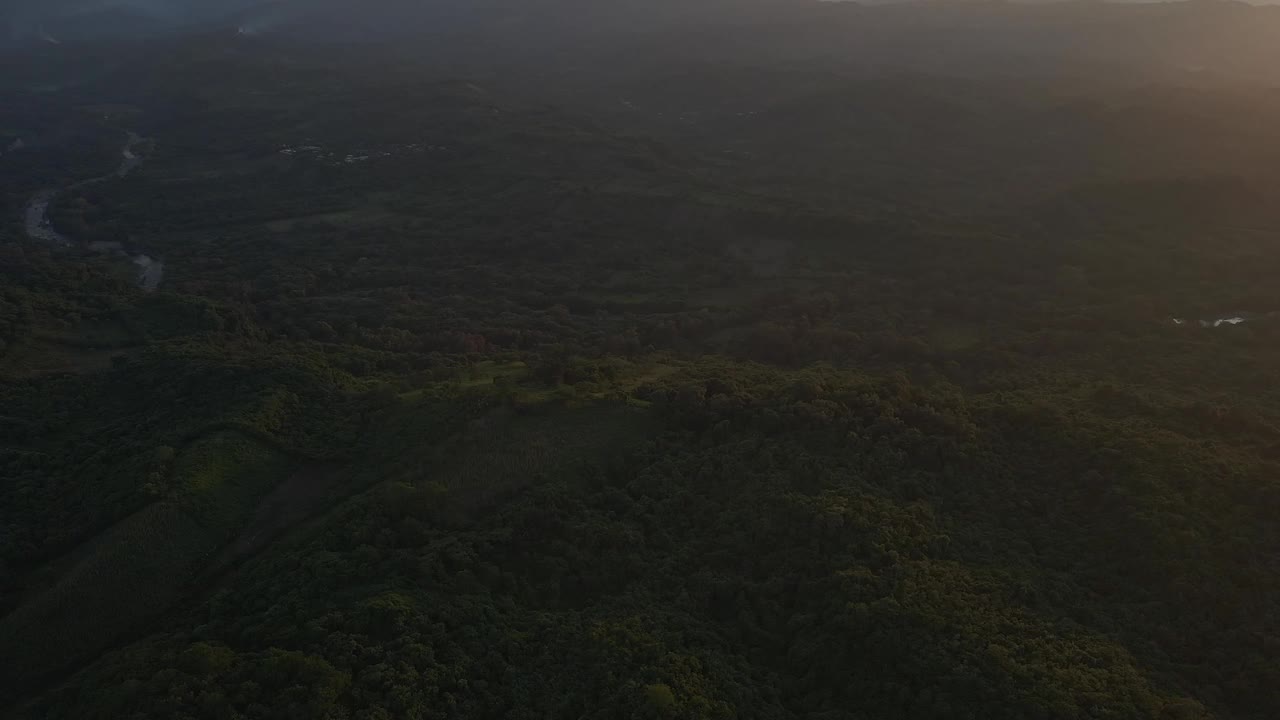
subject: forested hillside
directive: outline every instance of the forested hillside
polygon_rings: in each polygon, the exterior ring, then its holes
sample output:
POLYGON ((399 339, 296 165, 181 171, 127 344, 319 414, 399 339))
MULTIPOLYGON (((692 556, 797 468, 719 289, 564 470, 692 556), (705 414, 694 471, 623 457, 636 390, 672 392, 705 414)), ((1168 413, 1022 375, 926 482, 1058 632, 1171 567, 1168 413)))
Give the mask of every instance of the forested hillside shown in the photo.
POLYGON ((1280 269, 1280 107, 1274 91, 1239 83, 1044 83, 1042 77, 846 72, 846 58, 807 66, 704 62, 676 78, 655 58, 560 75, 564 55, 524 68, 406 51, 210 34, 119 46, 44 47, 9 56, 0 91, 0 269, 0 716, 18 718, 878 718, 1268 720, 1280 712, 1280 307, 1274 288, 1280 269))

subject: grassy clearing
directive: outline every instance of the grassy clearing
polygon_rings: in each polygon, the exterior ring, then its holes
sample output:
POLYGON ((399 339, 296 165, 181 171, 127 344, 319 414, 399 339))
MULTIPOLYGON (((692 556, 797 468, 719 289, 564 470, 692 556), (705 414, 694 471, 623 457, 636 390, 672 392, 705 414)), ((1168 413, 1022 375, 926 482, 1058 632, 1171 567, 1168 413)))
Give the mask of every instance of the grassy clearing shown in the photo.
POLYGON ((31 339, 14 348, 0 360, 0 375, 20 379, 27 379, 50 375, 71 374, 88 374, 106 371, 112 367, 113 358, 127 353, 120 350, 80 348, 41 339, 31 339))
POLYGON ((100 372, 111 368, 113 357, 126 353, 129 347, 136 345, 136 340, 120 321, 109 318, 86 318, 72 322, 49 321, 41 324, 34 332, 16 343, 0 359, 0 376, 22 379, 61 374, 86 374, 100 372))
POLYGON ((514 381, 524 380, 528 375, 528 366, 524 363, 519 361, 503 363, 488 361, 483 361, 463 372, 460 384, 464 388, 489 386, 501 379, 510 379, 514 381))
POLYGON ((952 352, 968 350, 981 345, 984 338, 983 328, 961 325, 936 328, 931 337, 932 343, 941 350, 952 352))
POLYGON ((239 436, 227 434, 201 440, 186 449, 176 460, 170 491, 166 497, 122 521, 73 554, 76 558, 51 587, 29 598, 0 622, 0 666, 19 669, 12 680, 30 682, 89 658, 161 614, 181 598, 190 583, 250 517, 259 499, 288 473, 290 462, 285 456, 239 436))
POLYGON ((556 409, 536 416, 518 415, 503 409, 475 421, 462 434, 414 459, 413 472, 399 475, 414 492, 402 487, 408 502, 432 505, 431 515, 448 525, 467 524, 486 508, 538 482, 541 478, 556 477, 573 468, 607 463, 626 453, 627 449, 648 438, 652 417, 644 410, 622 404, 599 403, 594 405, 556 409))
POLYGON ((126 347, 136 343, 136 339, 123 323, 113 318, 84 318, 65 331, 38 333, 42 339, 74 347, 91 348, 113 348, 126 347))
POLYGON ((445 394, 458 390, 493 390, 507 395, 512 406, 525 410, 552 403, 562 405, 589 405, 597 401, 618 399, 643 385, 659 382, 680 372, 679 364, 665 356, 641 360, 610 359, 587 369, 592 376, 576 378, 571 384, 548 385, 545 380, 534 377, 535 373, 526 363, 518 361, 505 362, 485 361, 458 370, 456 378, 397 394, 402 402, 419 402, 429 397, 445 394))
POLYGON ((416 216, 390 211, 375 205, 370 205, 349 210, 319 213, 271 220, 264 223, 267 228, 274 232, 291 232, 301 229, 310 224, 321 223, 344 229, 368 227, 380 227, 390 223, 396 223, 419 220, 416 216))

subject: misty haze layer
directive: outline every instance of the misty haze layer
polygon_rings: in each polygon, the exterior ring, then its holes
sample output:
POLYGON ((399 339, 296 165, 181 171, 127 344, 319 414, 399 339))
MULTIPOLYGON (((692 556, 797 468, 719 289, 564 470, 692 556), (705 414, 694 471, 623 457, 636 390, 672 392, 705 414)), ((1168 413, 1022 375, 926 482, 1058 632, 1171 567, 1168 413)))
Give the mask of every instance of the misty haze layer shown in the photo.
POLYGON ((476 0, 464 3, 441 0, 300 1, 164 2, 157 0, 108 0, 97 2, 65 0, 58 3, 28 3, 9 10, 10 43, 73 44, 108 37, 142 39, 184 33, 260 36, 292 41, 360 43, 438 62, 520 66, 564 58, 584 69, 583 59, 599 74, 618 64, 612 55, 653 57, 656 63, 697 63, 713 53, 720 61, 767 64, 773 69, 832 63, 854 69, 886 65, 945 73, 968 68, 1003 74, 1056 73, 1067 67, 1124 75, 1154 72, 1280 78, 1280 10, 1232 2, 1114 3, 1074 2, 1021 4, 932 2, 863 5, 799 0, 621 0, 605 3, 588 0, 476 0))

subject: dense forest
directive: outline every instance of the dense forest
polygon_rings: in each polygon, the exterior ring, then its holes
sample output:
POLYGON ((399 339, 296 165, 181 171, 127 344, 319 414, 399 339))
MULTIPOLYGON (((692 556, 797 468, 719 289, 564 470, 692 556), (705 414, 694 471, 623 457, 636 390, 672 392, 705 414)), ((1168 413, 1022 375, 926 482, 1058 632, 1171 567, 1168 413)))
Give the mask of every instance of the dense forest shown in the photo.
POLYGON ((1280 95, 1245 62, 1182 75, 1105 54, 1114 71, 1096 77, 1104 35, 1077 57, 1055 45, 1015 72, 990 65, 1023 57, 1008 42, 983 55, 962 42, 889 67, 873 45, 839 55, 817 40, 881 29, 915 48, 945 28, 1018 34, 1160 21, 1171 47, 1185 48, 1181 16, 1276 29, 1273 12, 1224 3, 1185 8, 881 8, 785 4, 794 33, 748 54, 737 45, 767 36, 745 20, 713 32, 662 4, 646 36, 626 19, 513 44, 513 26, 464 16, 454 33, 365 44, 228 30, 3 49, 0 86, 0 716, 31 719, 814 718, 1269 720, 1280 713, 1280 211, 1280 95), (944 72, 935 65, 949 52, 968 59, 944 72))

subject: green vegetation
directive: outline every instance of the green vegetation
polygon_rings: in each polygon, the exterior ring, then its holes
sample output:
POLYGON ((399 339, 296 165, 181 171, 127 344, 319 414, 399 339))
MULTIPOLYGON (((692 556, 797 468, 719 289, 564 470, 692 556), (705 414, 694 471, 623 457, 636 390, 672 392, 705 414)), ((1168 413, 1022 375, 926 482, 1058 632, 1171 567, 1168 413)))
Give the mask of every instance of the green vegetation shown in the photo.
MULTIPOLYGON (((116 59, 95 79, 53 93, 0 84, 0 129, 31 142, 0 164, 0 592, 0 715, 17 718, 359 718, 1088 718, 1270 720, 1280 711, 1280 386, 1273 158, 1234 156, 1230 177, 1201 170, 1192 139, 1252 128, 1280 145, 1280 110, 1258 100, 1271 125, 1229 114, 1187 121, 1184 96, 1154 88, 1112 126, 1087 123, 1115 100, 1106 87, 1070 106, 1033 86, 984 85, 982 97, 1016 120, 1067 117, 1078 132, 1006 142, 972 114, 942 138, 900 137, 899 128, 971 107, 945 79, 909 87, 842 79, 798 98, 755 87, 760 119, 681 129, 637 120, 626 132, 574 114, 589 104, 531 108, 515 94, 298 48, 223 47, 210 39, 162 65, 116 59), (78 246, 58 251, 23 235, 21 209, 35 190, 61 186, 51 218, 78 246), (138 289, 124 259, 87 251, 89 241, 120 242, 166 261, 159 291, 138 289), (127 130, 145 135, 145 164, 127 177, 70 187, 111 167, 127 130), (1153 139, 1165 163, 1140 164, 1128 146, 1151 115, 1168 121, 1153 139), (1095 177, 1069 159, 1113 158, 1095 177), (1200 326, 1239 313, 1242 325, 1200 326)), ((1231 108, 1232 89, 1200 100, 1231 108)))
MULTIPOLYGON (((1201 717, 1208 713, 1180 687, 1210 688, 1275 671, 1260 657, 1228 657, 1231 640, 1211 614, 1194 621, 1182 608, 1221 602, 1224 566, 1244 571, 1231 596, 1255 597, 1248 583, 1262 580, 1237 553, 1258 548, 1203 543, 1224 513, 1203 506, 1195 488, 1216 487, 1228 505, 1253 496, 1264 469, 1226 468, 1197 441, 1170 435, 1159 442, 1121 421, 1089 421, 931 392, 899 381, 880 382, 837 371, 792 373, 742 368, 743 389, 719 381, 729 366, 694 364, 649 389, 653 409, 627 411, 609 402, 523 414, 479 409, 465 436, 432 450, 390 441, 416 455, 394 460, 396 477, 332 510, 319 524, 248 563, 175 629, 111 654, 79 681, 30 711, 36 715, 196 712, 195 716, 340 717, 354 710, 400 716, 668 713, 688 717, 728 717, 748 707, 762 715, 837 712, 850 707, 935 716, 979 706, 994 717, 1071 716, 1097 706, 1124 717, 1201 717), (628 418, 636 413, 662 422, 649 441, 626 448, 607 438, 644 437, 628 418), (1180 640, 1196 636, 1220 662, 1196 662, 1180 640), (1117 544, 1147 552, 1108 554, 1117 544)), ((1251 508, 1235 527, 1262 527, 1266 518, 1251 508)), ((396 409, 406 436, 416 408, 396 409)))
POLYGON ((6 649, 5 665, 21 677, 39 677, 71 660, 92 656, 106 645, 168 609, 243 521, 245 514, 284 471, 283 459, 249 441, 229 436, 216 436, 191 444, 175 461, 172 448, 157 448, 155 464, 173 466, 153 471, 159 482, 149 482, 142 491, 167 496, 120 521, 47 571, 53 578, 48 589, 29 590, 18 609, 8 615, 0 626, 0 646, 6 649), (155 486, 169 482, 171 492, 155 486))

